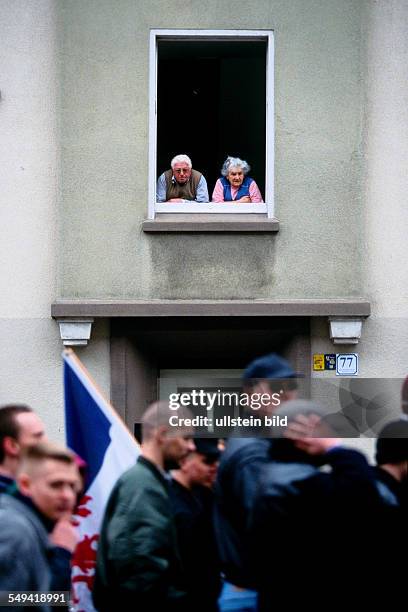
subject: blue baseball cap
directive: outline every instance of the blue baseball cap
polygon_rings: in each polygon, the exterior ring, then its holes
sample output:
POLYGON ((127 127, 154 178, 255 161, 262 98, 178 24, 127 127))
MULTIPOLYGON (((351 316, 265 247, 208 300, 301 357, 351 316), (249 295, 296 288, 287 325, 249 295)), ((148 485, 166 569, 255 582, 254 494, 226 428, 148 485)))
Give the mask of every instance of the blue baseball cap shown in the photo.
POLYGON ((271 353, 256 359, 249 364, 245 370, 243 376, 243 380, 256 379, 277 379, 294 378, 299 376, 293 369, 287 360, 286 360, 275 353, 271 353))

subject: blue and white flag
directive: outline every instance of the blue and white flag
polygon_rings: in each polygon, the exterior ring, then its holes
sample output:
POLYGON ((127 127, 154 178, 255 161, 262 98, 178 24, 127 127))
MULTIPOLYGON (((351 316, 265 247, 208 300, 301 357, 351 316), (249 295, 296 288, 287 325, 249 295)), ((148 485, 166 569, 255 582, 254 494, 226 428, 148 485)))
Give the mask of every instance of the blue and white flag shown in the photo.
POLYGON ((95 571, 97 542, 106 504, 114 484, 124 471, 134 465, 141 449, 118 415, 100 392, 84 367, 71 349, 63 352, 64 366, 65 420, 66 424, 67 446, 75 452, 86 464, 86 481, 84 494, 74 517, 81 538, 73 557, 73 567, 72 580, 74 609, 78 612, 93 612, 91 593, 95 571))

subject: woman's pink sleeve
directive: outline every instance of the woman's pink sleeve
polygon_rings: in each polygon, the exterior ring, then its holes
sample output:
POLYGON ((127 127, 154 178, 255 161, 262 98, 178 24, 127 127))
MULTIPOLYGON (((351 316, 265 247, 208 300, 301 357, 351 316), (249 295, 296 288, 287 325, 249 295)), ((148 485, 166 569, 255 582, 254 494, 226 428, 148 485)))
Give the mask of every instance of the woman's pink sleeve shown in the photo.
POLYGON ((224 202, 224 191, 220 179, 217 179, 212 196, 212 201, 215 202, 224 202))
POLYGON ((262 203, 263 201, 261 193, 255 181, 252 181, 249 188, 249 193, 251 198, 251 202, 256 203, 262 203))

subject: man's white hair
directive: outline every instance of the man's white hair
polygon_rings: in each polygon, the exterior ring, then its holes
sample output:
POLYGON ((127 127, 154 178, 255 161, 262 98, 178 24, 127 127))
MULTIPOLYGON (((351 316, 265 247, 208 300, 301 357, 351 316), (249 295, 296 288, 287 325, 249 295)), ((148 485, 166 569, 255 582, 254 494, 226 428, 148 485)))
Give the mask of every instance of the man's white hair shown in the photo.
POLYGON ((178 163, 184 163, 188 164, 189 167, 192 168, 192 164, 191 160, 187 155, 183 154, 179 154, 174 157, 171 161, 171 168, 174 168, 174 165, 178 163))

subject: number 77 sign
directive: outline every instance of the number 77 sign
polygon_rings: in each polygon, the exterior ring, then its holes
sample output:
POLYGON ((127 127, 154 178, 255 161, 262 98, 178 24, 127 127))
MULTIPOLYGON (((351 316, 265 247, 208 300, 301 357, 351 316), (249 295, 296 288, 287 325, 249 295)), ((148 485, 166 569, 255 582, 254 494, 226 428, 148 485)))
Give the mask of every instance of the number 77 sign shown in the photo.
POLYGON ((336 354, 336 375, 343 376, 354 376, 358 375, 358 354, 354 353, 347 354, 336 354))

